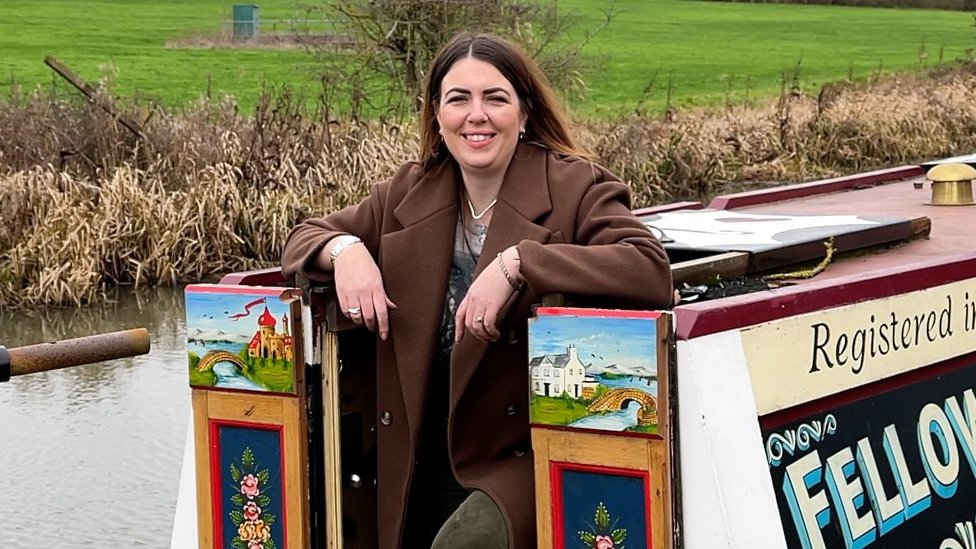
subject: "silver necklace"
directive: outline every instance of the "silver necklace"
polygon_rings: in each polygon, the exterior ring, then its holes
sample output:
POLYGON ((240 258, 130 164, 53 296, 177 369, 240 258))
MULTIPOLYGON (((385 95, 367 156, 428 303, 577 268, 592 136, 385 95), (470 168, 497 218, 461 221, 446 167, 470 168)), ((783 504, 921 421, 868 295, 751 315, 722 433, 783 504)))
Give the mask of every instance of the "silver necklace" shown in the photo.
POLYGON ((468 196, 465 196, 471 215, 474 220, 479 220, 485 216, 488 212, 497 202, 497 197, 490 202, 480 214, 476 214, 473 204, 468 196))

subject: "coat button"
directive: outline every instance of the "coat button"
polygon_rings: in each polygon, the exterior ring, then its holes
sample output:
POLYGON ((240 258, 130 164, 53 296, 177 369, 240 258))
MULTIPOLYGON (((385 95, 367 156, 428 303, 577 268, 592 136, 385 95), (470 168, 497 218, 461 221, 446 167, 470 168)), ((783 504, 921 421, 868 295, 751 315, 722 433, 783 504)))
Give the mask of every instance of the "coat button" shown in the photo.
POLYGON ((519 340, 518 335, 516 331, 510 331, 508 335, 508 343, 511 344, 517 344, 519 340))
POLYGON ((510 405, 506 406, 505 411, 506 415, 511 416, 517 415, 516 414, 518 409, 516 405, 514 404, 508 404, 510 405))
POLYGON ((391 425, 393 418, 392 413, 388 411, 383 411, 381 414, 380 421, 385 427, 391 425))

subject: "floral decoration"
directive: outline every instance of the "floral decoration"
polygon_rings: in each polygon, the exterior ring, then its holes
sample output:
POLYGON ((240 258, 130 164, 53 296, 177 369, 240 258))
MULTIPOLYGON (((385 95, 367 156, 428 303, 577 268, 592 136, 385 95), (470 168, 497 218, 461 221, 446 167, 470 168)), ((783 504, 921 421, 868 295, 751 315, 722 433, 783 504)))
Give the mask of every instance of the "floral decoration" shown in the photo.
POLYGON ((624 543, 628 531, 624 528, 616 528, 617 521, 612 519, 610 514, 604 504, 600 502, 597 507, 594 516, 594 525, 587 531, 579 531, 578 534, 582 542, 585 549, 625 549, 624 543))
POLYGON ((229 499, 237 507, 229 513, 231 519, 237 527, 237 535, 231 542, 232 549, 278 549, 271 535, 271 527, 277 518, 264 510, 272 501, 267 492, 267 486, 270 475, 268 468, 259 470, 250 447, 243 449, 239 467, 234 463, 230 463, 230 474, 237 492, 229 499))

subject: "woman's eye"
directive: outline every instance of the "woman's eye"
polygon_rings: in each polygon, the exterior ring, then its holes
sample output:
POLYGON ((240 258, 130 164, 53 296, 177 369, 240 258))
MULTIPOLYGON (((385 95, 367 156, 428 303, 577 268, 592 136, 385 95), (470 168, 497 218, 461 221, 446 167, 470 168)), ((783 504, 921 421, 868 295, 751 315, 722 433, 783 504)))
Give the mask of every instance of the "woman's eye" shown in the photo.
POLYGON ((450 103, 459 103, 464 101, 466 97, 458 95, 448 97, 447 102, 450 103))
POLYGON ((506 103, 507 103, 507 99, 503 96, 489 96, 487 99, 488 102, 501 104, 506 103))

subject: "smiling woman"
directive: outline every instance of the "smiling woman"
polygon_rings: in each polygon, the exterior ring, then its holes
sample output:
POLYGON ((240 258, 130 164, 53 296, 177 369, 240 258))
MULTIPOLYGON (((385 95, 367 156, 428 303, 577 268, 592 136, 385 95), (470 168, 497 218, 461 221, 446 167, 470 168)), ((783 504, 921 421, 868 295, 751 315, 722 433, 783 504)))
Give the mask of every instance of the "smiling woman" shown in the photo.
POLYGON ((436 116, 444 144, 461 167, 469 200, 472 206, 472 216, 475 210, 482 211, 477 219, 489 212, 485 203, 494 200, 503 174, 513 154, 520 135, 524 135, 526 115, 512 86, 499 70, 487 62, 467 57, 455 63, 443 79, 442 92, 436 116), (473 190, 487 196, 470 197, 473 190), (486 188, 482 188, 475 179, 482 179, 486 188))
POLYGON ((629 192, 616 176, 590 160, 576 144, 548 82, 535 63, 512 43, 491 35, 463 33, 442 47, 429 70, 420 117, 420 159, 403 165, 392 179, 376 185, 367 200, 326 217, 309 220, 294 228, 285 246, 282 262, 285 274, 303 273, 312 280, 333 279, 340 306, 351 322, 377 332, 378 495, 378 538, 382 547, 526 548, 535 546, 532 456, 528 426, 527 319, 542 294, 554 292, 604 297, 631 308, 666 306, 671 298, 670 269, 662 246, 631 213, 629 192))

